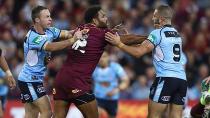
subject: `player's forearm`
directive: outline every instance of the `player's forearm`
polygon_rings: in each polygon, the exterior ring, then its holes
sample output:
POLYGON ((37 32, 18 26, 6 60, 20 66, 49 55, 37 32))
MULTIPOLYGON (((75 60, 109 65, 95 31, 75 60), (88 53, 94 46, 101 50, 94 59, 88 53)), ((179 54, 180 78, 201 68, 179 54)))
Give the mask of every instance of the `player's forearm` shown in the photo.
POLYGON ((0 56, 0 66, 4 72, 5 72, 7 76, 12 76, 12 74, 5 59, 4 56, 0 56))
POLYGON ((72 39, 68 39, 63 41, 58 42, 48 43, 44 45, 44 50, 49 51, 56 51, 61 50, 71 45, 75 42, 75 39, 74 38, 70 38, 72 39))
POLYGON ((123 51, 137 58, 141 57, 144 53, 142 52, 144 51, 142 51, 140 46, 135 47, 133 46, 129 46, 122 43, 123 44, 121 44, 118 46, 117 47, 121 49, 123 51))
POLYGON ((122 90, 126 90, 124 89, 128 88, 129 84, 129 80, 126 76, 126 79, 125 77, 121 83, 120 82, 119 89, 122 90))
POLYGON ((59 38, 62 39, 68 39, 74 37, 72 35, 72 31, 62 30, 61 29, 61 33, 59 38))
POLYGON ((136 35, 134 34, 129 34, 127 35, 122 35, 120 36, 121 42, 127 45, 141 44, 143 41, 147 39, 147 36, 136 35))

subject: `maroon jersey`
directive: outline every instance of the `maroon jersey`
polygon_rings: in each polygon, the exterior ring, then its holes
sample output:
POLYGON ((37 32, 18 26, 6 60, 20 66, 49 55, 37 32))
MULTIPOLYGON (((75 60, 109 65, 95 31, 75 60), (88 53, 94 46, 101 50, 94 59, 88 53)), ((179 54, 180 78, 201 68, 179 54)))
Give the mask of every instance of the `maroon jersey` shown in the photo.
POLYGON ((79 90, 83 91, 82 93, 91 90, 92 84, 92 79, 91 81, 92 74, 104 50, 104 49, 108 42, 105 39, 105 33, 109 31, 111 31, 110 30, 106 28, 102 29, 90 24, 86 24, 81 26, 80 25, 80 29, 87 28, 89 29, 86 47, 84 48, 85 52, 83 53, 78 50, 75 50, 71 48, 68 51, 68 55, 67 59, 58 73, 56 77, 56 81, 57 86, 61 86, 66 89, 71 90, 79 90))

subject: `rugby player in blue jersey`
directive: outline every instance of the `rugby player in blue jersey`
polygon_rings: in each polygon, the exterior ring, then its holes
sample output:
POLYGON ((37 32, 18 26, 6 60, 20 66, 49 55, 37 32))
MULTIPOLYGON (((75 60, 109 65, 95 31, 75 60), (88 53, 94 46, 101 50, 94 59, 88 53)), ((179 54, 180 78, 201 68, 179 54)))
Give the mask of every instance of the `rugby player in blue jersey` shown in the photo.
POLYGON ((120 91, 123 90, 124 90, 128 87, 129 83, 129 80, 127 75, 125 71, 121 65, 116 62, 110 60, 109 57, 110 59, 108 52, 104 51, 100 60, 99 61, 98 65, 95 70, 92 77, 93 77, 94 81, 94 92, 99 108, 99 113, 104 110, 108 113, 109 118, 115 118, 117 114, 118 106, 118 100, 120 95, 120 91))
POLYGON ((143 55, 152 51, 153 53, 153 64, 155 68, 156 72, 156 78, 150 90, 150 97, 148 108, 148 118, 161 118, 161 117, 168 105, 169 108, 169 118, 181 118, 182 116, 183 107, 186 95, 187 88, 187 84, 185 71, 184 67, 182 63, 184 59, 182 48, 182 39, 179 34, 177 30, 171 25, 171 21, 173 16, 173 11, 169 6, 165 5, 161 5, 155 9, 153 16, 154 25, 156 29, 151 32, 148 37, 141 45, 137 46, 129 46, 124 44, 120 41, 120 37, 111 33, 106 33, 106 40, 108 41, 122 50, 136 57, 140 57, 143 55))
POLYGON ((21 93, 21 99, 24 104, 25 110, 25 117, 28 118, 37 118, 40 112, 40 118, 51 118, 52 114, 50 103, 48 96, 46 94, 45 89, 43 85, 43 80, 45 75, 46 69, 46 65, 48 60, 49 52, 63 49, 71 45, 76 42, 77 43, 81 43, 78 39, 82 37, 82 33, 84 33, 88 30, 82 30, 81 32, 79 28, 74 34, 74 37, 70 31, 62 30, 61 30, 54 27, 51 27, 52 21, 49 10, 45 7, 41 6, 36 6, 32 11, 32 16, 31 16, 34 24, 28 32, 25 38, 24 43, 24 57, 25 61, 22 69, 19 75, 18 80, 18 85, 20 89, 21 93), (58 39, 65 39, 67 40, 60 41, 58 42, 58 39), (57 41, 57 42, 53 42, 53 41, 57 41))

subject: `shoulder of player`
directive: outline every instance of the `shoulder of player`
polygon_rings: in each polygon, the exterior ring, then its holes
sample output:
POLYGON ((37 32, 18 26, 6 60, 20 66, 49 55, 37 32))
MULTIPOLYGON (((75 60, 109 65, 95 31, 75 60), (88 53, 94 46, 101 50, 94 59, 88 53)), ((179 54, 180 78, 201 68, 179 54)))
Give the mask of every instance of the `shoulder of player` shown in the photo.
POLYGON ((57 32, 57 30, 60 30, 61 32, 61 30, 55 27, 49 27, 45 29, 45 32, 54 33, 52 32, 57 32))
POLYGON ((39 34, 33 30, 31 28, 26 35, 26 37, 30 40, 35 38, 36 37, 40 36, 40 34, 39 34))
POLYGON ((110 67, 117 68, 121 67, 122 66, 118 63, 114 61, 111 61, 110 63, 110 67))
POLYGON ((160 33, 160 31, 164 28, 160 28, 152 30, 150 34, 153 34, 160 33))

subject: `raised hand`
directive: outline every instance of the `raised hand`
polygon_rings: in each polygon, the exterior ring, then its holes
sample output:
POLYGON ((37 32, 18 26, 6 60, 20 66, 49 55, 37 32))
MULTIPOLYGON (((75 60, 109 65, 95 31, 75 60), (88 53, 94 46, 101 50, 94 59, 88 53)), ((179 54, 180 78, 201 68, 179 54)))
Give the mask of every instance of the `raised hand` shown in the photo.
POLYGON ((76 40, 81 39, 82 39, 84 35, 86 35, 88 33, 89 29, 86 29, 80 30, 80 27, 74 34, 73 38, 78 39, 76 40))
POLYGON ((109 32, 108 31, 105 35, 105 40, 109 42, 113 45, 115 46, 119 46, 122 42, 121 43, 120 37, 117 32, 115 35, 109 32))
POLYGON ((88 34, 87 34, 89 30, 90 29, 84 29, 80 31, 80 28, 76 33, 75 31, 75 35, 77 39, 75 43, 72 45, 72 49, 77 50, 78 50, 82 53, 85 53, 85 50, 79 49, 80 47, 84 47, 88 44, 87 43, 86 39, 88 38, 88 34))

